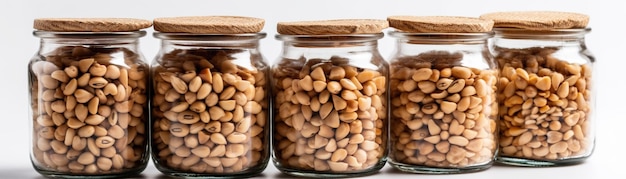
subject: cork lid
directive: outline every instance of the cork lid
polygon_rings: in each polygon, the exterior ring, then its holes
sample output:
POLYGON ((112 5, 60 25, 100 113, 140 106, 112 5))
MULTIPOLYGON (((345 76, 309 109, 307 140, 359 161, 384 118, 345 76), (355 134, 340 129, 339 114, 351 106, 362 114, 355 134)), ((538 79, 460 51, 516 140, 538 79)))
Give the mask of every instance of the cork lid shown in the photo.
POLYGON ((443 16, 390 16, 388 19, 390 26, 404 32, 421 33, 473 33, 488 32, 492 30, 493 25, 493 21, 467 17, 443 16))
POLYGON ((336 20, 305 21, 289 22, 279 22, 277 25, 277 30, 279 34, 288 35, 323 35, 346 34, 365 34, 380 33, 384 29, 388 27, 388 22, 384 20, 370 19, 338 19, 336 20))
POLYGON ((154 27, 155 31, 175 33, 211 34, 230 34, 253 33, 259 32, 263 29, 265 21, 264 19, 250 17, 234 16, 190 16, 186 17, 172 17, 158 18, 154 19, 154 27))
POLYGON ((39 18, 34 20, 34 28, 38 30, 46 31, 67 32, 124 32, 135 31, 150 27, 152 24, 150 21, 141 19, 123 18, 39 18))
POLYGON ((489 19, 494 21, 494 27, 509 28, 516 28, 532 30, 541 30, 564 29, 585 28, 588 24, 589 20, 589 16, 583 14, 568 12, 542 11, 517 11, 513 12, 498 12, 481 15, 480 18, 485 19, 489 19))

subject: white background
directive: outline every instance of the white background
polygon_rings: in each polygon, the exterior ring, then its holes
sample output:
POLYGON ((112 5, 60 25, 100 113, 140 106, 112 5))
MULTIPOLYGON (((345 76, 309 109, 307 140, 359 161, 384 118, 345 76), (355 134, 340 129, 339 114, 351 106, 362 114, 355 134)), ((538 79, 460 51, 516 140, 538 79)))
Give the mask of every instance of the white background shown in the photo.
MULTIPOLYGON (((623 116, 626 86, 624 78, 626 61, 623 57, 626 50, 624 20, 626 16, 626 2, 617 0, 596 0, 592 1, 574 0, 448 0, 426 1, 391 0, 380 1, 314 0, 307 1, 287 0, 192 1, 188 0, 165 1, 143 0, 105 0, 101 1, 67 0, 18 1, 2 0, 0 6, 0 76, 1 82, 0 87, 0 126, 0 178, 35 178, 39 176, 30 165, 29 154, 29 127, 27 115, 28 99, 26 64, 39 47, 39 39, 32 36, 33 19, 41 17, 127 17, 149 19, 171 16, 228 15, 254 16, 266 19, 264 31, 268 33, 268 38, 261 41, 261 51, 271 63, 280 54, 281 44, 274 39, 276 22, 283 21, 312 20, 346 18, 370 18, 383 19, 391 15, 435 15, 478 16, 483 13, 498 11, 527 10, 545 10, 568 11, 588 14, 591 18, 590 25, 594 30, 587 37, 587 44, 597 59, 596 68, 599 72, 596 77, 597 101, 597 143, 595 152, 587 162, 581 165, 553 168, 530 168, 495 166, 488 170, 477 173, 453 175, 420 175, 401 173, 387 166, 379 173, 368 178, 392 177, 449 178, 544 178, 552 177, 567 178, 620 178, 626 157, 623 148, 625 140, 621 137, 626 121, 623 116)), ((159 49, 159 41, 151 36, 152 29, 148 29, 148 36, 141 39, 141 49, 149 62, 159 49)), ((380 52, 386 57, 390 56, 394 47, 394 42, 389 36, 379 41, 380 52)), ((270 164, 261 177, 279 178, 287 176, 281 174, 270 164)), ((141 177, 148 178, 163 178, 151 164, 141 177)))

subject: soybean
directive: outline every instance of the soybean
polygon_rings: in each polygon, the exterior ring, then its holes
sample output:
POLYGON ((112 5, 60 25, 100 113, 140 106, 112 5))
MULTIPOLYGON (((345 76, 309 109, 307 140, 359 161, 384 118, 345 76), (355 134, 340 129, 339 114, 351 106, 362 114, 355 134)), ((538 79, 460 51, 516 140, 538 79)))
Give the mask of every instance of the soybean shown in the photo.
POLYGON ((144 100, 147 96, 147 65, 140 60, 138 55, 128 49, 72 46, 66 46, 55 49, 42 59, 31 64, 31 102, 33 115, 35 134, 33 140, 37 142, 33 147, 33 155, 43 157, 34 157, 34 164, 41 168, 52 171, 61 171, 79 175, 102 173, 122 173, 130 169, 141 167, 145 159, 141 159, 147 146, 146 137, 146 111, 148 103, 144 100), (129 121, 137 121, 130 125, 122 125, 118 116, 126 116, 129 121), (124 59, 118 59, 113 53, 124 53, 124 59), (128 75, 120 75, 129 71, 134 71, 132 80, 128 75), (121 155, 124 151, 133 151, 131 155, 121 155), (40 66, 45 69, 39 71, 40 66))
POLYGON ((386 102, 381 99, 386 99, 386 72, 382 69, 372 69, 360 68, 347 64, 345 59, 333 56, 329 59, 321 61, 314 59, 303 61, 288 59, 283 60, 273 68, 274 86, 276 94, 274 98, 274 110, 276 114, 274 122, 274 151, 277 155, 277 161, 286 168, 327 172, 352 172, 370 169, 380 161, 385 153, 386 139, 383 135, 386 130, 386 102))
POLYGON ((587 156, 593 147, 592 136, 589 129, 592 121, 590 117, 591 107, 591 67, 587 64, 572 63, 567 59, 559 59, 552 55, 559 48, 551 47, 543 48, 511 49, 500 48, 500 53, 497 57, 501 71, 498 88, 500 107, 499 116, 502 120, 500 124, 500 146, 501 156, 508 157, 550 161, 567 159, 587 156))
POLYGON ((154 69, 153 84, 157 88, 152 102, 154 123, 153 130, 156 135, 153 139, 153 153, 161 166, 175 171, 205 174, 224 174, 245 172, 263 164, 264 160, 269 157, 268 152, 268 139, 266 135, 268 115, 267 108, 269 106, 266 94, 268 82, 266 78, 268 67, 263 65, 256 66, 258 60, 256 56, 248 59, 252 66, 236 64, 234 59, 239 52, 235 50, 191 49, 189 50, 175 50, 165 55, 166 57, 154 69))
POLYGON ((456 53, 440 52, 424 52, 420 56, 425 55, 430 57, 427 61, 419 57, 407 57, 395 60, 391 65, 390 85, 392 110, 391 115, 391 144, 390 159, 396 162, 406 164, 432 167, 455 168, 469 167, 488 163, 493 159, 496 149, 496 118, 498 106, 496 102, 496 70, 480 69, 464 66, 459 66, 457 62, 462 60, 462 56, 456 53), (417 82, 417 87, 406 86, 417 82))

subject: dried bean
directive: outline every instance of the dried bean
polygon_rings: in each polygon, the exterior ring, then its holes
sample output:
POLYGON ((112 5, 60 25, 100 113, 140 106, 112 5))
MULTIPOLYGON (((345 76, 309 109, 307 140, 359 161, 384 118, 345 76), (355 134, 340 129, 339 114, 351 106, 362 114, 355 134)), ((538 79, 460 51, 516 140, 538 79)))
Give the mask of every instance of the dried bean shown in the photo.
POLYGON ((144 122, 146 116, 142 110, 148 106, 145 102, 147 81, 144 74, 133 74, 133 79, 120 74, 129 70, 135 72, 147 67, 136 54, 127 49, 92 47, 69 46, 58 48, 43 56, 45 61, 33 63, 33 69, 41 62, 43 71, 30 78, 34 88, 32 94, 32 104, 47 104, 42 106, 33 105, 33 118, 39 124, 47 128, 36 127, 34 132, 43 134, 33 138, 37 142, 33 149, 33 156, 48 156, 49 162, 43 161, 33 163, 39 167, 52 171, 68 172, 72 174, 79 175, 102 173, 122 173, 130 169, 143 166, 144 159, 140 161, 147 146, 146 142, 141 140, 146 137, 144 122), (122 129, 120 126, 116 125, 118 113, 128 114, 131 110, 139 124, 122 129), (114 169, 111 158, 123 151, 136 151, 133 158, 120 158, 116 164, 122 164, 114 169), (110 63, 111 59, 118 61, 117 57, 111 57, 111 53, 123 53, 125 58, 115 64, 110 63), (36 85, 41 85, 42 91, 37 91, 36 85), (47 129, 54 133, 43 135, 47 129), (46 140, 47 145, 39 142, 46 140), (130 102, 131 94, 134 102, 130 102), (125 131, 133 131, 132 135, 125 131))
POLYGON ((392 113, 391 132, 391 144, 390 159, 399 163, 423 166, 450 168, 460 168, 485 164, 492 160, 495 153, 495 131, 490 130, 495 127, 497 105, 495 101, 496 71, 487 69, 478 69, 454 65, 460 59, 457 55, 444 52, 427 52, 420 54, 430 56, 436 59, 447 59, 440 61, 433 61, 434 66, 415 66, 413 65, 423 63, 421 57, 407 57, 395 60, 392 64, 392 79, 390 83, 405 84, 417 83, 417 88, 405 88, 408 86, 391 85, 391 94, 392 104, 395 109, 392 113), (401 78, 393 79, 394 76, 409 76, 412 78, 401 78), (487 128, 491 132, 482 132, 487 128))
MULTIPOLYGON (((386 105, 382 100, 386 93, 386 79, 383 71, 368 69, 357 68, 344 64, 336 64, 330 61, 343 60, 333 56, 329 62, 303 62, 298 66, 291 63, 295 61, 287 58, 275 67, 273 75, 276 82, 273 87, 276 89, 275 104, 276 115, 274 136, 278 139, 274 143, 279 162, 286 167, 297 169, 321 171, 356 171, 365 170, 374 166, 379 160, 385 148, 382 132, 385 127, 381 122, 385 121, 386 105), (382 124, 374 126, 374 121, 382 124), (370 153, 366 151, 379 151, 370 153)), ((407 88, 418 88, 418 83, 403 85, 407 88)))
POLYGON ((506 157, 541 160, 542 161, 558 160, 581 157, 588 155, 593 145, 582 126, 589 126, 590 122, 589 118, 590 108, 586 107, 590 102, 590 98, 578 98, 578 96, 587 96, 591 94, 588 84, 591 77, 591 73, 584 74, 580 69, 590 69, 588 64, 571 63, 565 59, 559 59, 552 55, 558 48, 548 47, 544 48, 510 49, 500 48, 498 58, 502 75, 499 80, 500 106, 500 138, 516 141, 500 143, 501 156, 506 157), (529 60, 539 59, 529 67, 528 63, 517 63, 516 57, 522 57, 529 60), (578 147, 569 148, 568 143, 578 143, 578 147), (519 100, 526 100, 521 107, 519 100), (518 88, 508 88, 514 85, 518 88), (528 85, 517 85, 524 83, 528 85))
MULTIPOLYGON (((161 166, 175 171, 205 174, 221 174, 245 172, 261 165, 264 159, 268 157, 267 138, 264 134, 267 129, 264 125, 267 118, 265 111, 268 106, 265 94, 267 84, 264 80, 267 67, 261 65, 250 67, 231 60, 240 52, 236 50, 193 49, 189 50, 175 50, 166 54, 160 64, 154 67, 153 85, 157 88, 163 88, 163 93, 155 93, 152 103, 155 124, 153 130, 155 134, 159 134, 153 140, 154 146, 153 153, 161 166), (259 157, 249 158, 256 155, 259 157)), ((252 56, 251 62, 255 63, 260 62, 257 56, 252 56)), ((307 89, 308 81, 302 82, 307 89)))

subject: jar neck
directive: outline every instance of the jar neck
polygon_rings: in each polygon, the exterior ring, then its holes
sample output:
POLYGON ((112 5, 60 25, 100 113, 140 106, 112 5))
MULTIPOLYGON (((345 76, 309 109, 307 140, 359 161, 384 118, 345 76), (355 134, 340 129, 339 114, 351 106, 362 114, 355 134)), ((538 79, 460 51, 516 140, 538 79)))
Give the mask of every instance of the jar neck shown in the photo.
POLYGON ((468 44, 464 43, 452 44, 420 44, 410 43, 408 40, 398 39, 396 45, 396 49, 398 54, 405 55, 416 55, 424 52, 433 51, 481 51, 489 49, 488 48, 486 39, 483 43, 474 43, 468 44))
POLYGON ((258 50, 259 46, 259 41, 267 35, 264 33, 236 34, 199 34, 177 33, 167 33, 155 32, 153 36, 161 40, 161 50, 167 52, 176 49, 196 49, 200 48, 205 49, 229 49, 258 50))
POLYGON ((477 52, 486 51, 488 48, 487 43, 489 38, 492 37, 492 33, 408 33, 393 31, 389 34, 396 38, 396 56, 412 56, 431 51, 463 52, 477 52))
POLYGON ((378 34, 361 34, 339 35, 277 35, 276 39, 283 41, 283 47, 282 58, 294 59, 298 59, 302 57, 309 59, 319 58, 322 59, 329 59, 334 56, 347 57, 360 54, 369 54, 369 56, 380 56, 378 49, 378 39, 382 38, 384 34, 380 33, 378 34))
POLYGON ((494 46, 506 48, 517 48, 515 49, 538 47, 547 47, 570 48, 585 48, 585 34, 589 33, 592 30, 590 28, 584 29, 562 29, 547 31, 533 31, 509 28, 496 28, 494 30, 496 34, 493 40, 494 46))
POLYGON ((585 35, 591 31, 591 28, 581 29, 562 29, 547 31, 531 31, 519 29, 505 28, 494 29, 496 35, 493 41, 492 51, 496 54, 502 51, 521 49, 552 49, 550 50, 552 56, 562 59, 568 59, 570 62, 583 64, 590 62, 595 62, 595 58, 587 48, 585 42, 585 35))
POLYGON ((135 52, 139 52, 139 38, 145 36, 146 32, 145 31, 125 32, 58 32, 38 31, 34 31, 33 35, 40 38, 40 54, 46 54, 54 51, 62 47, 71 46, 81 46, 87 48, 118 49, 126 49, 135 52))

